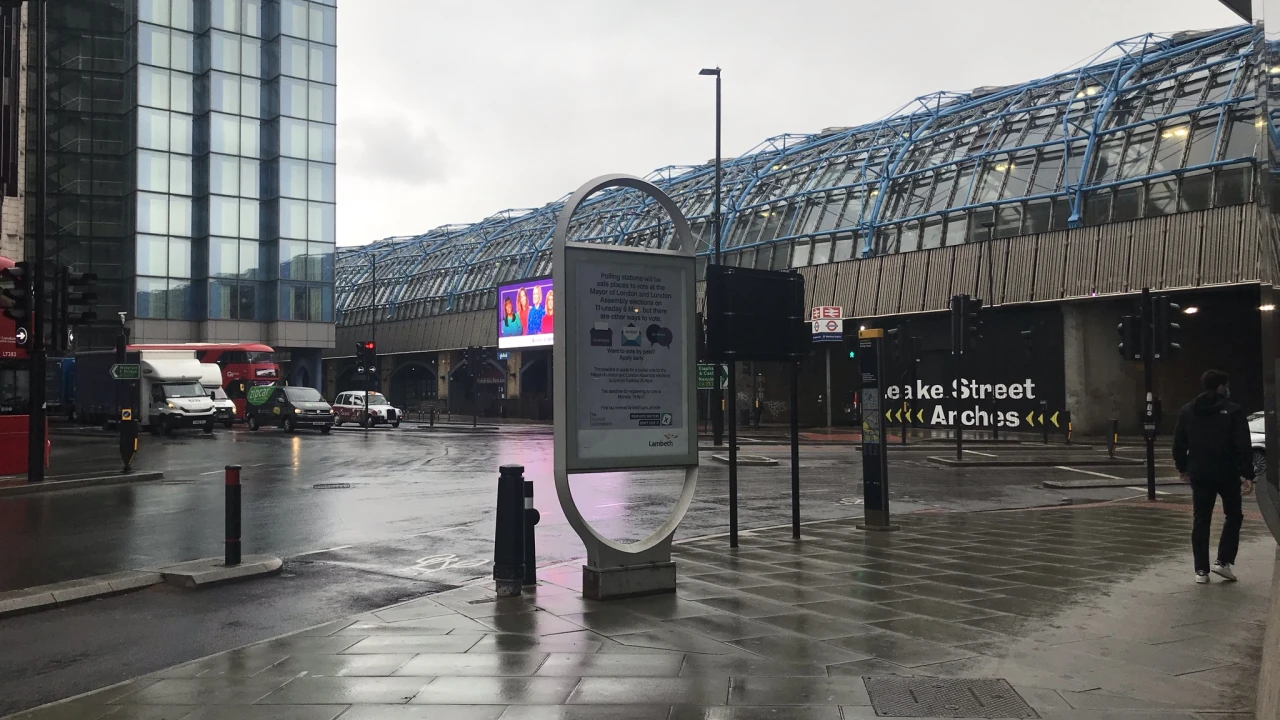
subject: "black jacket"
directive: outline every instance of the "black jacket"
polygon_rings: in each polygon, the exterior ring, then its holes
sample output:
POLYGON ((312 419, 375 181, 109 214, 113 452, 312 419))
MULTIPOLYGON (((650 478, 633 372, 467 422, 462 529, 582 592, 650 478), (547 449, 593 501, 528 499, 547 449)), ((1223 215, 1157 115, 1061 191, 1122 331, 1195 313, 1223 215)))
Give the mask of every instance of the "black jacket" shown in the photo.
POLYGON ((1247 416, 1242 408, 1215 392, 1203 392, 1180 410, 1173 440, 1173 455, 1179 473, 1189 473, 1192 481, 1205 480, 1227 480, 1240 477, 1253 478, 1254 474, 1251 458, 1251 445, 1247 416))

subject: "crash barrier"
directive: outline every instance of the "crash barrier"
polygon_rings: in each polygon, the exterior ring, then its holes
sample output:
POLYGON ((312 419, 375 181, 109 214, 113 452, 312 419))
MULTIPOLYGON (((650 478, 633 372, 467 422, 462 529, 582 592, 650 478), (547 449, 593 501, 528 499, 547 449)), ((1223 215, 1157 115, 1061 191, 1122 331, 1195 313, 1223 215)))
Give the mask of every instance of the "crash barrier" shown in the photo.
POLYGON ((524 564, 523 585, 536 585, 537 580, 536 571, 535 526, 540 520, 540 513, 534 508, 534 495, 533 480, 524 480, 524 554, 524 564))
POLYGON ((231 566, 239 565, 241 561, 241 484, 240 479, 241 465, 226 465, 225 470, 225 484, 226 492, 225 515, 225 566, 231 566))
POLYGON ((496 583, 498 597, 520 596, 525 576, 524 562, 525 558, 525 506, 524 467, 520 465, 502 465, 500 469, 497 497, 493 577, 496 583))

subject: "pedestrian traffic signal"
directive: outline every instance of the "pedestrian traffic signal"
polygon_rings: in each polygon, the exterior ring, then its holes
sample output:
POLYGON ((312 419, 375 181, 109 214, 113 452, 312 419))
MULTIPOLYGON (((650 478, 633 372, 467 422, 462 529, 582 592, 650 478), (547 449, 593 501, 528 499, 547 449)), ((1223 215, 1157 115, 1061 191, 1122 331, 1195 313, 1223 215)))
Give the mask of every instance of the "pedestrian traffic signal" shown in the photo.
POLYGON ((97 294, 87 289, 97 280, 97 274, 72 271, 68 266, 59 267, 55 282, 55 300, 57 311, 53 336, 57 349, 67 353, 71 348, 72 326, 93 322, 98 316, 95 310, 82 308, 94 305, 98 299, 97 294))
POLYGON ((1118 350, 1122 358, 1126 360, 1141 361, 1143 357, 1142 336, 1142 322, 1140 316, 1131 315, 1122 317, 1121 322, 1117 327, 1119 338, 1118 350))
POLYGON ((0 294, 4 301, 3 315, 22 328, 28 327, 32 313, 31 278, 29 262, 18 262, 13 266, 0 271, 0 282, 10 283, 11 287, 3 289, 0 294))
POLYGON ((1180 329, 1180 323, 1176 322, 1181 314, 1181 307, 1173 302, 1166 296, 1152 298, 1153 308, 1153 334, 1154 340, 1153 359, 1167 359, 1182 348, 1177 341, 1180 329))
POLYGON ((376 346, 374 341, 361 341, 356 343, 356 351, 357 373, 373 377, 377 372, 377 361, 376 346))

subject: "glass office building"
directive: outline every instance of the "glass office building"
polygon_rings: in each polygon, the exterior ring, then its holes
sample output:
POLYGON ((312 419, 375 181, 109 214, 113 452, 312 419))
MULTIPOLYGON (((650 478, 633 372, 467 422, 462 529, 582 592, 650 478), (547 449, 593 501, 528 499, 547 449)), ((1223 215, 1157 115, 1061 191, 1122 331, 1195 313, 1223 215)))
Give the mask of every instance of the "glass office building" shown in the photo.
POLYGON ((135 342, 267 342, 318 378, 319 349, 332 346, 335 191, 336 55, 336 0, 71 0, 50 5, 49 256, 99 276, 99 323, 80 334, 78 349, 111 346, 120 311, 128 313, 135 342))

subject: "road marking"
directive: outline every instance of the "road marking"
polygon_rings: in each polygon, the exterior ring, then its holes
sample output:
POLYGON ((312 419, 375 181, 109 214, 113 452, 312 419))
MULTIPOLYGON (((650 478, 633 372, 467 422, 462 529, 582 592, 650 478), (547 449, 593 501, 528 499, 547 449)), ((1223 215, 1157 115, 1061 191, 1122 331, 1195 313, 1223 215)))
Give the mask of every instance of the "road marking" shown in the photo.
POLYGON ((200 473, 201 476, 207 475, 211 475, 219 473, 225 472, 225 470, 215 470, 213 471, 212 471, 200 473))
POLYGON ((353 545, 344 545, 323 549, 310 551, 298 554, 298 556, 303 556, 313 554, 317 554, 342 550, 354 547, 353 545))
POLYGON ((985 453, 973 450, 963 450, 966 452, 981 456, 988 457, 998 457, 995 454, 985 453))
POLYGON ((400 570, 411 574, 429 574, 450 568, 457 569, 472 568, 487 565, 490 561, 486 559, 460 559, 456 554, 447 554, 427 557, 419 559, 413 566, 400 570))
POLYGON ((437 534, 464 528, 468 526, 453 526, 444 528, 410 535, 409 537, 416 537, 437 534))
MULTIPOLYGON (((1129 489, 1146 493, 1146 487, 1135 486, 1126 486, 1125 489, 1129 489)), ((1156 495, 1167 495, 1172 494, 1164 491, 1156 490, 1156 495)))
POLYGON ((614 503, 598 505, 595 507, 600 508, 609 507, 624 506, 629 505, 634 503, 631 502, 621 502, 617 503, 614 503))
POLYGON ((1080 473, 1112 480, 1121 480, 1125 479, 1118 476, 1111 475, 1098 472, 1080 469, 1067 466, 1054 466, 1058 469, 1080 473))

